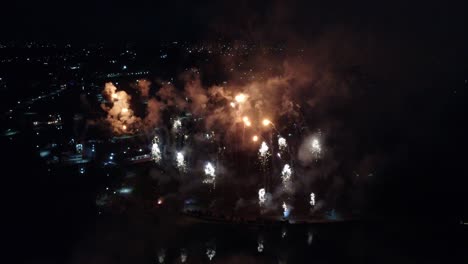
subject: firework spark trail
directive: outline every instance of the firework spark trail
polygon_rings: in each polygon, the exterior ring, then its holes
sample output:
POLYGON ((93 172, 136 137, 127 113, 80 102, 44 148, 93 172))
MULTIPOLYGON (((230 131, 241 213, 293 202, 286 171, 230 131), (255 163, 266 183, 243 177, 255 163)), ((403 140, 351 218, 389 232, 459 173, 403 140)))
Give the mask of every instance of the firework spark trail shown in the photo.
POLYGON ((310 204, 311 206, 315 206, 315 194, 312 192, 310 195, 310 204))
POLYGON ((285 164, 282 170, 281 177, 283 185, 283 186, 287 191, 291 191, 292 187, 291 184, 291 180, 292 172, 291 168, 289 164, 285 164))
POLYGON ((203 183, 210 184, 215 184, 216 176, 215 172, 215 168, 212 164, 211 162, 207 162, 204 168, 204 172, 206 177, 203 181, 203 183))
POLYGON ((263 141, 258 152, 259 154, 259 159, 263 169, 265 170, 268 162, 268 159, 270 155, 269 149, 268 145, 264 142, 263 141))
POLYGON ((265 188, 262 188, 258 191, 259 205, 262 206, 265 204, 266 200, 266 193, 265 188))
POLYGON ((185 172, 186 170, 186 165, 185 158, 182 152, 177 152, 176 157, 176 167, 180 170, 178 171, 185 172))
POLYGON ((152 141, 151 155, 153 160, 157 163, 159 163, 160 162, 162 157, 161 152, 159 146, 159 138, 156 136, 155 136, 152 141))

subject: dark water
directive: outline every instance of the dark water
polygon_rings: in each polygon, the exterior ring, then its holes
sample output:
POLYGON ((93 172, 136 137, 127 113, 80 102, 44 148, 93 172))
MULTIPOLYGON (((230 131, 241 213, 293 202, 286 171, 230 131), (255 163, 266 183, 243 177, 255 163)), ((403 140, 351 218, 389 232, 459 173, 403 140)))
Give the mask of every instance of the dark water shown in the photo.
POLYGON ((467 228, 461 225, 439 224, 431 224, 420 222, 404 222, 356 222, 301 225, 280 224, 273 226, 256 226, 225 224, 191 223, 173 215, 158 216, 134 213, 127 215, 100 217, 94 230, 89 230, 81 236, 80 242, 74 245, 70 259, 70 263, 182 263, 180 255, 185 254, 187 263, 367 263, 444 263, 450 259, 464 260, 465 256, 467 228), (206 253, 216 251, 211 261, 206 253))

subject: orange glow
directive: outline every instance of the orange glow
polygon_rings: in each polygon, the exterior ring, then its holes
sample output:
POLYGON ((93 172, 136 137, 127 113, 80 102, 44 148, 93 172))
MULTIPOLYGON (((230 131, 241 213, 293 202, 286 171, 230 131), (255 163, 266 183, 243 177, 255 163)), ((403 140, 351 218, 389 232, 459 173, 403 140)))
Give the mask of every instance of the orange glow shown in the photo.
POLYGON ((256 135, 254 136, 253 136, 252 140, 255 142, 259 141, 258 140, 258 136, 256 135))
POLYGON ((247 100, 247 96, 245 94, 241 93, 235 96, 235 98, 236 102, 241 103, 245 102, 247 100))
POLYGON ((263 125, 266 126, 270 125, 271 123, 271 121, 267 119, 264 119, 262 122, 263 125))

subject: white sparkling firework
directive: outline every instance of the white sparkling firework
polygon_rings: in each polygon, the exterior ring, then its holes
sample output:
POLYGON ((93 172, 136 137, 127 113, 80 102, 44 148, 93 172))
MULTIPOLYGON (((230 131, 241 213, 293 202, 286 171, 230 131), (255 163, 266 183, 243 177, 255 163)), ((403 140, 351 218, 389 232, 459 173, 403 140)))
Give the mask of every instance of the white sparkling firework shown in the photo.
POLYGON ((289 165, 290 164, 285 164, 282 170, 281 176, 283 183, 286 183, 290 181, 291 179, 292 171, 289 165))
POLYGON ((212 184, 216 183, 215 182, 216 176, 215 171, 215 167, 210 163, 212 162, 208 162, 205 166, 204 171, 206 177, 203 181, 203 183, 212 184))
POLYGON ((159 163, 161 160, 161 152, 159 146, 159 138, 156 136, 155 136, 152 141, 151 156, 153 160, 157 163, 159 163))
POLYGON ((281 232, 281 237, 284 238, 286 237, 287 233, 287 231, 285 227, 284 227, 281 232))
POLYGON ((186 168, 186 165, 184 156, 182 152, 177 152, 176 157, 176 165, 179 170, 183 172, 185 172, 186 168))
POLYGON ((319 157, 321 153, 322 149, 319 141, 317 138, 313 138, 311 144, 311 151, 314 155, 315 157, 319 157))
POLYGON ((264 142, 262 142, 262 143, 259 150, 259 157, 260 163, 261 163, 263 168, 265 168, 266 165, 269 157, 270 155, 269 149, 268 145, 264 142))
POLYGON ((258 195, 259 201, 260 206, 263 206, 265 204, 266 200, 266 192, 264 188, 262 188, 258 191, 258 195))
POLYGON ((311 206, 315 206, 315 194, 312 192, 310 195, 310 204, 311 206))
POLYGON ((287 147, 287 143, 285 138, 281 137, 278 138, 278 142, 279 150, 282 151, 286 151, 287 147))
POLYGON ((289 217, 290 213, 290 208, 284 201, 282 206, 283 210, 283 217, 285 218, 289 217))
POLYGON ((216 250, 214 249, 208 248, 206 252, 207 256, 209 258, 210 262, 216 254, 216 250))
POLYGON ((284 187, 287 191, 291 191, 292 190, 291 181, 292 171, 290 166, 288 165, 290 164, 285 164, 282 171, 281 176, 282 182, 284 187))

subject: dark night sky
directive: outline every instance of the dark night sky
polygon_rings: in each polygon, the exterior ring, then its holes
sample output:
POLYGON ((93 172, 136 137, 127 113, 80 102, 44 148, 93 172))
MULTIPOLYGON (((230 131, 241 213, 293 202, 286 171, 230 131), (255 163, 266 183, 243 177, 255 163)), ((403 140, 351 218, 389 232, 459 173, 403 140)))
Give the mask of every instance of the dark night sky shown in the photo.
POLYGON ((348 1, 344 4, 325 1, 252 1, 245 0, 233 1, 127 1, 118 3, 109 1, 19 1, 2 9, 0 20, 0 30, 5 39, 29 39, 102 40, 107 38, 132 40, 136 39, 153 40, 204 40, 218 36, 247 39, 260 39, 282 40, 297 37, 303 39, 313 38, 317 32, 335 25, 354 26, 357 30, 406 34, 427 34, 436 33, 454 37, 462 32, 466 21, 463 12, 463 6, 426 2, 409 4, 405 2, 389 1, 386 4, 374 1, 362 2, 348 1))

